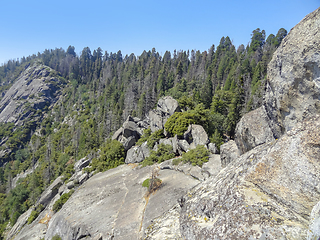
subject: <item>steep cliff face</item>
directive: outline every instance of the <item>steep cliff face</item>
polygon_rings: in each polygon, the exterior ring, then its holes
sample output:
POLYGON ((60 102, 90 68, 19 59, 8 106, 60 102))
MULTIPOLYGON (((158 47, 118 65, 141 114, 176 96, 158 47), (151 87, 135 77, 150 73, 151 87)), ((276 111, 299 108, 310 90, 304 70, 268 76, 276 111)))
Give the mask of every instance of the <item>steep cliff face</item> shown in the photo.
POLYGON ((278 138, 295 126, 295 124, 307 118, 320 113, 320 34, 319 30, 320 26, 320 9, 318 9, 308 15, 290 31, 274 54, 268 66, 266 91, 263 106, 243 117, 237 126, 235 137, 236 141, 241 153, 248 151, 254 147, 278 138))
POLYGON ((298 24, 292 29, 288 35, 282 42, 280 46, 276 51, 268 66, 268 73, 267 86, 265 98, 265 106, 271 122, 274 134, 277 138, 284 132, 290 130, 298 122, 315 114, 320 113, 320 22, 320 8, 308 15, 298 24))
POLYGON ((53 70, 39 63, 34 63, 26 68, 14 84, 6 93, 0 103, 1 108, 0 111, 0 121, 5 123, 10 122, 15 123, 15 125, 20 126, 26 121, 28 121, 33 116, 37 114, 40 116, 42 112, 41 112, 46 106, 48 107, 58 99, 60 87, 64 82, 55 74, 53 70), (40 112, 36 113, 38 109, 40 112))

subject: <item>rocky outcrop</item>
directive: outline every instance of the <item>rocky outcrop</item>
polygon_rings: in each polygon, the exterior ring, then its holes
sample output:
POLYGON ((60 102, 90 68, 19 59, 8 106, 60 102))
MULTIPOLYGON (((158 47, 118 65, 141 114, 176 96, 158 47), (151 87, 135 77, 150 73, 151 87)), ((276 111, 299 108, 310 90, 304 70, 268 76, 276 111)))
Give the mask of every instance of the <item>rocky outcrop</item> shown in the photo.
POLYGON ((221 145, 220 148, 220 155, 222 167, 224 167, 228 165, 231 162, 235 160, 239 157, 239 150, 235 142, 236 141, 231 140, 226 143, 221 145))
MULTIPOLYGON (((237 126, 236 141, 242 155, 230 161, 224 161, 223 153, 225 145, 221 146, 221 157, 225 166, 216 177, 210 178, 189 191, 180 201, 180 231, 182 239, 316 239, 320 237, 319 228, 320 224, 319 189, 319 168, 320 116, 316 115, 319 110, 319 53, 320 48, 319 41, 320 9, 317 9, 298 24, 281 43, 268 67, 267 90, 263 107, 245 115, 237 126)), ((169 227, 156 221, 154 228, 159 229, 167 227, 166 231, 170 233, 176 231, 176 226, 169 227)), ((158 236, 160 231, 149 231, 148 239, 158 236)), ((170 219, 169 215, 164 215, 162 219, 170 219)), ((176 211, 172 217, 177 218, 176 211)), ((160 238, 166 238, 164 233, 160 238)))
MULTIPOLYGON (((141 121, 139 118, 128 116, 122 127, 117 130, 112 137, 113 140, 117 140, 123 144, 127 154, 125 162, 128 163, 138 163, 142 161, 150 155, 150 151, 145 143, 140 146, 134 146, 138 140, 142 135, 145 129, 150 128, 152 132, 159 130, 164 128, 164 125, 167 120, 174 112, 181 111, 178 102, 170 96, 166 96, 158 100, 157 109, 151 110, 147 118, 141 121)), ((173 147, 174 152, 177 154, 182 152, 178 145, 178 141, 177 137, 166 139, 162 139, 160 143, 169 144, 173 147)), ((157 141, 156 145, 159 143, 157 141)))
POLYGON ((259 145, 275 140, 271 127, 269 125, 269 118, 266 111, 264 106, 259 108, 244 115, 240 120, 236 127, 235 136, 235 141, 239 149, 240 155, 250 150, 259 145))
POLYGON ((35 63, 26 68, 1 100, 0 103, 0 122, 12 122, 19 126, 20 126, 32 116, 36 113, 37 110, 43 110, 44 106, 49 106, 56 102, 60 93, 60 89, 63 83, 57 76, 52 69, 39 63, 35 63))
MULTIPOLYGON (((320 136, 320 115, 298 125, 278 140, 259 146, 246 153, 228 165, 214 178, 209 179, 188 192, 181 200, 180 231, 183 237, 187 239, 215 239, 220 238, 243 239, 306 239, 309 231, 311 211, 318 202, 320 197, 320 164, 318 160, 320 136)), ((314 214, 316 220, 312 223, 314 227, 317 222, 317 214, 314 214)))
POLYGON ((125 162, 126 164, 133 163, 139 163, 143 161, 144 159, 150 155, 150 151, 147 145, 147 142, 145 142, 139 146, 135 146, 129 149, 126 156, 125 162))
POLYGON ((146 129, 148 125, 143 121, 142 121, 138 118, 133 118, 135 117, 128 116, 127 120, 123 123, 123 126, 116 131, 112 136, 112 140, 117 140, 122 143, 126 151, 127 151, 133 146, 134 146, 143 133, 144 129, 146 129))
POLYGON ((275 138, 277 138, 283 133, 293 128, 295 124, 304 119, 320 112, 320 34, 319 30, 320 26, 320 8, 308 15, 290 31, 274 54, 268 66, 267 82, 267 86, 265 98, 265 106, 275 138))
POLYGON ((167 160, 159 164, 159 168, 163 170, 164 169, 168 169, 177 171, 182 172, 186 175, 190 176, 200 181, 204 181, 210 177, 215 176, 219 173, 222 168, 221 164, 220 155, 216 154, 210 154, 209 157, 208 162, 204 163, 202 167, 196 166, 191 165, 193 164, 180 162, 181 163, 175 164, 174 161, 178 158, 167 160))
POLYGON ((89 165, 91 161, 91 159, 87 157, 85 157, 79 160, 74 164, 74 168, 76 172, 78 172, 82 170, 84 168, 88 166, 89 166, 89 165))
POLYGON ((120 141, 124 146, 127 152, 138 140, 142 136, 144 129, 151 127, 150 128, 152 132, 162 129, 164 129, 164 125, 167 120, 174 112, 181 111, 178 102, 170 96, 166 96, 158 100, 157 109, 149 111, 148 117, 144 120, 140 120, 139 118, 128 116, 127 120, 124 122, 122 127, 120 128, 113 134, 112 139, 120 141))
POLYGON ((157 104, 157 110, 167 114, 171 116, 172 115, 176 112, 180 112, 181 110, 177 101, 178 100, 176 100, 170 96, 166 96, 160 99, 159 100, 157 104))
POLYGON ((159 100, 157 104, 157 108, 154 110, 149 111, 148 119, 150 123, 150 127, 152 132, 154 132, 161 129, 164 129, 164 125, 169 117, 175 113, 176 112, 180 112, 181 110, 177 101, 170 96, 167 96, 160 99, 159 100))
POLYGON ((62 176, 60 176, 43 192, 38 202, 38 204, 42 204, 45 207, 49 204, 52 199, 58 194, 58 191, 60 187, 63 183, 62 178, 62 176))
POLYGON ((197 145, 206 145, 210 142, 207 134, 203 127, 200 125, 193 124, 189 125, 188 129, 184 134, 184 139, 187 140, 190 145, 191 150, 192 149, 196 148, 197 145))
POLYGON ((278 138, 287 131, 291 129, 299 122, 320 112, 320 33, 318 30, 320 26, 320 10, 318 9, 305 17, 300 23, 296 25, 284 39, 281 44, 275 52, 268 66, 266 90, 263 106, 256 110, 245 115, 237 125, 235 140, 241 153, 242 154, 257 146, 278 138))
POLYGON ((162 187, 153 194, 149 196, 146 195, 146 188, 142 187, 142 182, 149 177, 154 166, 135 169, 128 165, 123 165, 103 173, 99 173, 92 177, 77 190, 59 212, 52 217, 50 221, 46 232, 45 239, 50 239, 57 234, 64 239, 78 239, 82 237, 88 239, 94 239, 97 237, 104 239, 140 239, 147 226, 149 226, 152 220, 168 210, 177 203, 177 199, 183 195, 188 189, 198 183, 198 181, 179 172, 167 170, 160 170, 159 177, 162 181, 162 187))

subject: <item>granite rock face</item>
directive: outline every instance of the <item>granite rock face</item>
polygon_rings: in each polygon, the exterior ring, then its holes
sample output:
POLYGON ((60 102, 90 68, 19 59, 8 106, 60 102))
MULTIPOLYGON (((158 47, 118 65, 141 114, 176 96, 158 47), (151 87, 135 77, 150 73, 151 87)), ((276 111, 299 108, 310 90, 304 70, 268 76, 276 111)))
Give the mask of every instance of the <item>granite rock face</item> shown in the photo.
POLYGON ((320 26, 320 8, 305 17, 300 23, 296 25, 284 39, 281 44, 275 52, 272 59, 268 65, 267 86, 264 104, 269 118, 269 122, 274 134, 274 138, 278 138, 283 133, 292 129, 297 122, 314 115, 320 113, 320 34, 319 30, 320 26))
POLYGON ((63 184, 62 179, 62 177, 60 176, 43 192, 38 202, 38 204, 42 204, 45 207, 49 204, 52 199, 58 194, 59 187, 63 184))
POLYGON ((142 162, 145 158, 146 157, 143 152, 141 146, 135 146, 131 148, 130 148, 127 153, 125 161, 126 164, 133 163, 138 163, 142 162))
POLYGON ((59 78, 54 76, 54 70, 50 69, 50 68, 39 63, 35 63, 29 66, 22 72, 20 76, 10 89, 6 93, 0 102, 0 122, 12 122, 19 126, 21 126, 26 121, 38 110, 42 110, 45 106, 49 106, 56 102, 60 94, 60 89, 63 83, 59 78))
POLYGON ((193 124, 189 125, 188 129, 184 134, 184 139, 187 140, 190 145, 191 150, 192 149, 196 148, 197 145, 206 145, 210 142, 207 134, 203 127, 200 125, 193 124))
POLYGON ((157 108, 154 110, 149 111, 148 119, 149 119, 151 131, 154 132, 161 129, 164 129, 164 125, 169 117, 175 113, 176 112, 180 112, 181 110, 178 103, 175 99, 170 96, 167 96, 160 99, 159 100, 157 104, 157 108))
POLYGON ((239 157, 239 150, 235 142, 236 141, 231 140, 226 143, 222 144, 220 147, 220 155, 221 163, 222 167, 226 167, 229 163, 235 160, 239 157))
POLYGON ((181 197, 187 190, 197 184, 198 181, 178 171, 164 170, 159 170, 159 177, 162 181, 162 186, 154 194, 146 195, 147 188, 142 187, 142 182, 149 177, 154 166, 142 168, 133 168, 128 165, 123 165, 100 174, 96 174, 81 186, 71 197, 58 213, 52 216, 48 224, 48 228, 45 235, 45 239, 50 239, 57 234, 64 239, 95 239, 100 237, 103 239, 138 239, 142 238, 146 227, 150 225, 152 220, 166 212, 177 203, 177 199, 181 197))
POLYGON ((176 112, 180 112, 181 110, 177 101, 178 100, 176 100, 170 96, 166 96, 160 99, 159 100, 157 104, 157 110, 161 111, 162 112, 167 113, 171 116, 172 115, 176 112))
MULTIPOLYGON (((216 176, 197 186, 186 194, 181 200, 180 231, 185 239, 191 239, 306 239, 309 231, 310 218, 313 207, 318 203, 320 196, 320 164, 319 160, 320 152, 320 115, 300 123, 294 128, 278 140, 259 146, 247 152, 231 163, 216 176)), ((318 223, 316 219, 314 225, 318 223)))
POLYGON ((239 149, 239 153, 242 154, 250 150, 259 145, 275 140, 275 138, 271 128, 269 125, 269 118, 266 111, 264 106, 261 107, 244 115, 239 122, 236 127, 235 136, 235 141, 239 149))
POLYGON ((320 113, 320 34, 319 30, 320 26, 320 9, 318 9, 308 15, 298 24, 289 33, 283 40, 278 48, 273 55, 272 59, 268 65, 268 69, 266 89, 263 106, 243 116, 236 129, 235 139, 241 154, 242 154, 261 144, 277 139, 287 131, 291 130, 298 122, 320 113))
MULTIPOLYGON (((27 65, 15 82, 4 95, 0 102, 0 122, 5 123, 13 123, 17 126, 22 126, 26 123, 30 123, 31 118, 33 122, 41 122, 46 112, 45 109, 50 108, 53 104, 57 102, 61 93, 61 88, 65 83, 63 79, 59 78, 56 72, 52 69, 37 62, 36 62, 31 65, 27 65)), ((9 138, 5 137, 0 140, 0 158, 4 157, 12 151, 12 149, 8 148, 6 143, 9 138)))

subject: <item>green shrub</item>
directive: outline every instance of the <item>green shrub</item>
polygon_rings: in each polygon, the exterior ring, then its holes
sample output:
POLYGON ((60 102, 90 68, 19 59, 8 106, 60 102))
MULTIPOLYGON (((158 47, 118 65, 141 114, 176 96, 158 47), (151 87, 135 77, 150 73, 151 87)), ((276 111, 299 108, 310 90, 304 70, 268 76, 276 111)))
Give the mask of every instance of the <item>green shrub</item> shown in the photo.
POLYGON ((53 240, 62 240, 62 239, 59 235, 55 235, 52 239, 53 240))
POLYGON ((175 155, 173 152, 173 149, 171 145, 166 145, 162 143, 158 145, 158 149, 157 151, 151 150, 150 156, 146 158, 145 159, 142 163, 143 168, 144 167, 148 165, 151 165, 157 162, 160 163, 164 161, 172 158, 176 156, 175 155))
POLYGON ((217 129, 216 129, 214 134, 210 137, 210 141, 215 144, 218 150, 220 151, 220 147, 224 142, 222 137, 220 133, 219 133, 217 129))
POLYGON ((189 110, 184 112, 177 112, 172 115, 167 121, 165 124, 165 130, 173 136, 177 135, 179 137, 177 138, 182 138, 185 131, 187 131, 189 125, 192 124, 198 124, 204 127, 204 128, 209 134, 212 129, 212 123, 210 114, 209 110, 205 109, 203 104, 198 104, 193 110, 189 110))
POLYGON ((192 149, 187 152, 182 154, 182 161, 186 162, 190 162, 193 166, 197 165, 201 167, 202 167, 203 163, 207 162, 209 157, 209 152, 203 145, 199 145, 194 149, 192 149))
POLYGON ((147 145, 150 149, 154 149, 153 148, 156 142, 158 142, 160 139, 165 137, 163 133, 163 129, 159 129, 161 130, 156 131, 150 135, 148 139, 147 140, 147 145))
POLYGON ((30 224, 37 218, 39 214, 43 211, 44 207, 41 203, 40 205, 38 205, 36 209, 32 211, 27 221, 28 223, 29 224, 30 224))
POLYGON ((182 160, 181 158, 176 158, 172 160, 172 164, 174 165, 178 165, 182 160))
POLYGON ((124 148, 122 144, 116 140, 111 140, 113 141, 107 141, 104 147, 102 148, 100 157, 97 159, 93 159, 91 165, 90 163, 91 168, 87 168, 87 171, 90 172, 97 170, 97 171, 102 172, 112 168, 114 168, 122 164, 124 164, 125 156, 125 152, 124 148))
POLYGON ((30 215, 27 221, 28 221, 28 224, 30 224, 38 217, 39 213, 38 211, 33 210, 30 215))
POLYGON ((74 173, 75 172, 74 168, 74 164, 69 164, 64 170, 62 174, 63 175, 63 179, 61 180, 65 181, 71 177, 74 173))
POLYGON ((74 190, 71 190, 70 192, 62 194, 60 198, 54 203, 53 207, 53 211, 56 212, 60 210, 64 204, 71 196, 74 192, 74 190))
POLYGON ((142 184, 143 187, 149 188, 150 182, 150 178, 147 178, 147 180, 146 178, 142 184))
POLYGON ((146 128, 143 132, 143 135, 141 137, 137 142, 136 145, 140 145, 139 146, 143 143, 148 140, 148 139, 151 135, 151 130, 149 127, 147 130, 146 128))
POLYGON ((175 112, 167 121, 165 124, 165 128, 167 132, 174 136, 174 135, 178 135, 178 138, 182 138, 185 131, 187 131, 189 125, 192 124, 196 123, 195 119, 193 114, 189 112, 175 112))

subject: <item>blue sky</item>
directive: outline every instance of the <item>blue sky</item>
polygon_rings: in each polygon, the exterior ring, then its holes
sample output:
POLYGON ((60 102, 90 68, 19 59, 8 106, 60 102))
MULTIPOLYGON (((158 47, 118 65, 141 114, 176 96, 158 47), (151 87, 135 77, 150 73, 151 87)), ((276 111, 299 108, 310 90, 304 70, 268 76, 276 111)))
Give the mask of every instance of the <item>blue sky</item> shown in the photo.
POLYGON ((41 52, 45 49, 66 48, 70 45, 75 46, 77 54, 81 52, 84 47, 90 47, 91 51, 100 47, 105 51, 114 52, 121 50, 123 55, 132 53, 139 55, 145 50, 150 50, 154 47, 162 55, 166 51, 196 49, 202 51, 209 49, 212 44, 218 45, 222 36, 229 36, 236 47, 242 44, 247 44, 250 40, 252 31, 257 28, 264 29, 267 36, 272 33, 276 34, 281 26, 289 31, 295 25, 306 15, 320 6, 320 0, 277 0, 259 1, 255 0, 231 1, 199 0, 193 1, 169 0, 138 0, 134 1, 120 0, 115 1, 103 0, 79 1, 69 0, 42 1, 34 0, 1 0, 0 9, 0 65, 8 60, 19 58, 41 52))

